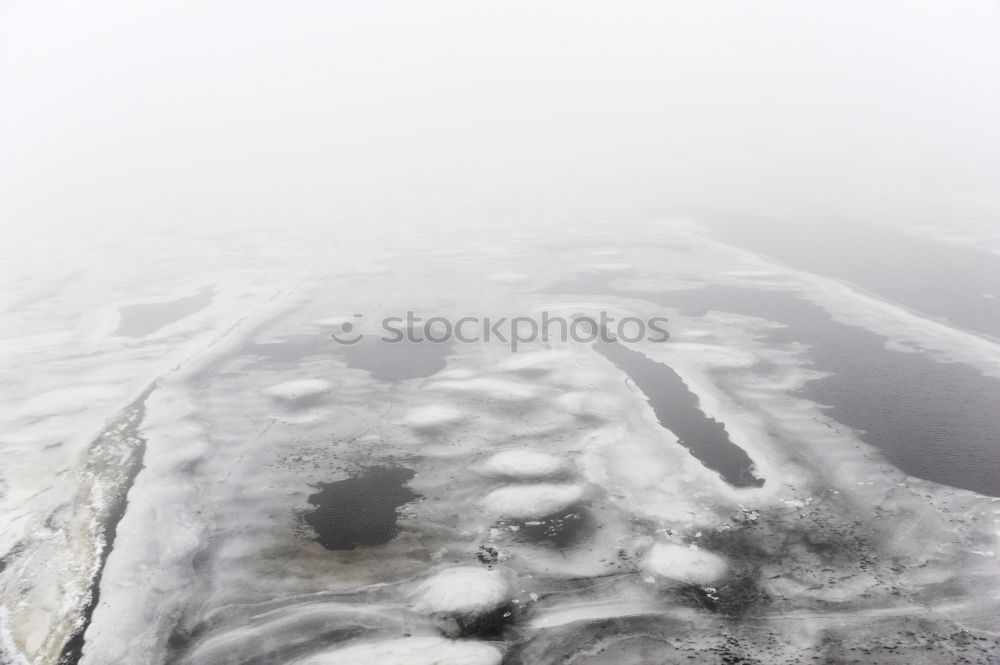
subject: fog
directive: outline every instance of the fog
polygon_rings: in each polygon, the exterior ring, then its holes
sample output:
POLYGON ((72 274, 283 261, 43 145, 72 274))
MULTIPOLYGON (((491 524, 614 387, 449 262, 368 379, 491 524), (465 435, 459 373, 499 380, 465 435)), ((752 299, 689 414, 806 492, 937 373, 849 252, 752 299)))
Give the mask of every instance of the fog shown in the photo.
POLYGON ((0 0, 0 559, 0 665, 295 665, 391 663, 628 665, 638 663, 1000 663, 1000 235, 1000 2, 981 0, 562 1, 342 0, 169 2, 0 0))
POLYGON ((28 229, 202 225, 336 225, 402 218, 416 224, 528 223, 547 216, 646 210, 667 204, 778 210, 823 210, 902 221, 990 216, 1000 209, 994 183, 1000 182, 1000 3, 982 1, 834 2, 502 2, 212 2, 138 3, 101 0, 97 2, 6 2, 0 12, 0 208, 3 224, 28 229))

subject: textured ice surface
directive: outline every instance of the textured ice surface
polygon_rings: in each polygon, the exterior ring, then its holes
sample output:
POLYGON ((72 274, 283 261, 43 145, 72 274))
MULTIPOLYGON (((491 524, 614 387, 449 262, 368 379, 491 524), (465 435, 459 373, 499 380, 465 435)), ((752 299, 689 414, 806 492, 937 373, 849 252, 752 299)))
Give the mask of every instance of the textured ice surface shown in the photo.
MULTIPOLYGON (((5 370, 0 509, 0 649, 22 652, 33 665, 54 664, 90 596, 109 499, 128 486, 126 476, 94 462, 112 459, 116 418, 151 384, 140 429, 147 447, 100 579, 100 597, 84 636, 84 664, 447 663, 845 662, 927 664, 997 660, 999 506, 996 499, 906 476, 801 390, 817 373, 806 345, 771 340, 779 322, 718 310, 696 313, 667 308, 642 295, 712 285, 791 289, 846 324, 872 330, 910 351, 1000 376, 998 346, 827 279, 777 266, 751 254, 703 238, 690 223, 628 228, 582 225, 571 234, 499 235, 491 241, 398 233, 366 239, 365 251, 333 241, 277 244, 250 235, 236 248, 155 241, 156 263, 124 251, 103 265, 86 261, 82 249, 57 248, 36 296, 5 312, 5 370), (669 316, 669 343, 636 342, 632 348, 672 368, 768 480, 763 487, 732 487, 691 455, 659 421, 632 379, 588 345, 554 339, 512 354, 505 343, 457 344, 416 373, 386 375, 331 348, 328 332, 355 311, 373 320, 411 310, 456 318, 469 313, 592 313, 602 307, 624 316, 669 316), (378 467, 411 469, 406 486, 419 498, 394 507, 396 535, 379 545, 327 550, 307 520, 319 483, 338 483, 378 467), (217 290, 210 306, 142 339, 114 338, 118 309, 129 302, 179 299, 209 284, 217 290), (594 271, 629 295, 557 292, 605 260, 632 268, 594 271), (508 270, 530 276, 526 281, 489 279, 508 270), (448 256, 447 279, 429 258, 448 256), (150 276, 127 289, 121 275, 150 276)), ((361 530, 374 524, 361 508, 355 514, 361 530)))

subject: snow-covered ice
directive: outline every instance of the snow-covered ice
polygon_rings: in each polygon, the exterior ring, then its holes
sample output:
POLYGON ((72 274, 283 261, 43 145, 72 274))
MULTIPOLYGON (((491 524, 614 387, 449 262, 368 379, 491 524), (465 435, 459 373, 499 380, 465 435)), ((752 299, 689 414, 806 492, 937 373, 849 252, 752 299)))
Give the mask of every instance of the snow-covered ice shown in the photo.
POLYGON ((165 261, 138 286, 124 287, 122 275, 142 275, 147 266, 126 251, 100 265, 86 262, 86 248, 56 248, 50 277, 40 281, 37 301, 5 312, 4 463, 0 469, 0 647, 35 665, 54 665, 82 617, 98 569, 101 594, 86 629, 82 665, 298 663, 501 663, 587 662, 716 662, 720 655, 787 664, 825 653, 835 662, 899 663, 986 662, 996 652, 997 570, 999 507, 996 499, 910 477, 799 389, 822 375, 811 364, 811 348, 769 340, 778 322, 724 311, 691 312, 654 303, 651 294, 712 284, 789 289, 849 324, 873 331, 915 353, 996 373, 998 346, 818 276, 802 274, 705 238, 693 225, 636 225, 624 243, 621 230, 585 225, 553 246, 543 230, 511 260, 512 236, 488 243, 448 236, 449 280, 418 260, 442 253, 434 240, 404 231, 371 240, 372 252, 338 249, 337 243, 275 245, 259 238, 219 260, 166 241, 153 243, 165 261), (734 488, 692 456, 658 420, 632 379, 584 343, 534 341, 514 355, 504 344, 456 344, 438 372, 404 381, 381 380, 330 353, 326 334, 354 311, 373 317, 416 309, 455 316, 493 309, 669 317, 670 343, 637 342, 630 347, 671 367, 753 461, 764 486, 734 488), (395 537, 380 545, 328 551, 305 520, 318 484, 361 478, 370 467, 402 468, 412 500, 395 509, 395 537), (118 307, 179 297, 212 284, 216 293, 206 309, 142 339, 112 338, 118 307), (629 295, 556 287, 583 275, 602 279, 629 295), (104 566, 99 547, 124 490, 128 499, 104 566), (596 251, 627 267, 590 273, 596 251), (129 407, 149 388, 141 416, 129 407), (145 441, 141 467, 133 464, 138 440, 145 441), (492 280, 509 270, 531 280, 492 280))
POLYGON ((567 467, 564 460, 547 453, 526 449, 514 449, 503 451, 491 456, 478 467, 481 472, 488 475, 505 476, 525 478, 543 478, 559 474, 567 467))
POLYGON ((465 414, 460 410, 444 404, 438 404, 414 408, 403 414, 402 421, 406 424, 416 428, 433 427, 458 422, 464 418, 465 414))
POLYGON ((720 581, 726 573, 727 565, 725 559, 711 552, 695 546, 666 542, 657 542, 649 550, 644 561, 645 568, 658 577, 676 581, 701 585, 709 585, 720 581))
POLYGON ((527 519, 543 517, 568 507, 584 498, 585 490, 581 485, 565 483, 539 483, 537 484, 509 485, 492 491, 483 498, 482 503, 485 509, 492 514, 513 519, 527 519))
POLYGON ((324 652, 296 661, 295 665, 499 665, 503 653, 494 646, 474 641, 453 640, 437 637, 413 637, 408 638, 360 644, 324 652))
POLYGON ((443 569, 437 572, 419 585, 415 593, 415 606, 419 611, 463 617, 481 615, 493 612, 509 602, 511 595, 510 586, 502 571, 487 569, 481 566, 461 566, 443 569))
POLYGON ((296 380, 288 381, 263 389, 263 393, 269 396, 282 400, 293 400, 307 398, 322 394, 330 389, 329 382, 319 379, 300 379, 296 380))

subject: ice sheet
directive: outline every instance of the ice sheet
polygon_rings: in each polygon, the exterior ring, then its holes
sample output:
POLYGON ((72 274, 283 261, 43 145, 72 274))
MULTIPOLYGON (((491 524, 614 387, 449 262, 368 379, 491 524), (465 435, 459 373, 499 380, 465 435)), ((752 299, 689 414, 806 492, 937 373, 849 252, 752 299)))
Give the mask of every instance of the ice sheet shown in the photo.
MULTIPOLYGON (((34 664, 54 663, 79 617, 92 581, 105 494, 93 493, 77 504, 90 444, 151 383, 140 428, 146 451, 100 579, 100 598, 85 634, 82 662, 88 665, 367 662, 500 662, 718 661, 719 653, 780 663, 813 656, 887 663, 987 662, 997 651, 999 502, 990 498, 908 477, 797 390, 816 375, 803 345, 766 343, 775 322, 721 312, 689 317, 643 299, 542 292, 597 264, 595 249, 632 268, 600 271, 631 292, 715 283, 795 289, 849 324, 871 328, 913 351, 994 371, 1000 354, 994 345, 835 283, 768 263, 753 255, 706 240, 686 225, 635 230, 629 242, 604 227, 581 227, 578 238, 508 240, 521 258, 511 266, 511 247, 451 239, 449 278, 417 260, 449 243, 399 235, 371 240, 383 253, 317 255, 305 243, 260 261, 236 254, 202 274, 180 259, 182 248, 157 243, 157 255, 174 260, 146 284, 151 302, 212 284, 218 294, 209 308, 146 340, 113 340, 114 312, 126 299, 82 300, 65 270, 38 291, 58 294, 14 315, 4 346, 15 351, 4 432, 3 504, 2 649, 21 652, 34 664), (456 344, 439 373, 395 381, 382 380, 324 346, 331 318, 357 311, 374 318, 415 308, 453 317, 470 312, 589 312, 602 307, 623 315, 669 316, 670 342, 637 342, 632 347, 672 367, 753 461, 766 482, 763 487, 732 488, 680 446, 626 375, 586 344, 558 341, 529 343, 516 355, 504 344, 456 344), (399 507, 399 535, 385 545, 333 551, 321 547, 305 519, 316 484, 343 480, 376 465, 402 466, 415 472, 407 486, 421 498, 399 507), (315 334, 317 346, 282 357, 258 353, 258 345, 289 342, 315 334), (464 619, 496 610, 485 623, 464 619), (526 279, 492 279, 508 270, 526 279), (65 317, 42 323, 49 308, 65 317)), ((125 258, 86 278, 114 292, 117 275, 143 273, 125 258)))

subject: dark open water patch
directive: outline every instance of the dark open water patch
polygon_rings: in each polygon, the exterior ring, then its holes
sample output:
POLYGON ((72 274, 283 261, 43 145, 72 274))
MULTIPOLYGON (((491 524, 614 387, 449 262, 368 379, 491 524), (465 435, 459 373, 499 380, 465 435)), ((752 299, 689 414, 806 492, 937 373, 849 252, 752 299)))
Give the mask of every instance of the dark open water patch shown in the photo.
POLYGON ((708 416, 700 409, 698 396, 690 390, 678 374, 668 365, 652 360, 642 353, 629 349, 617 342, 597 341, 592 346, 628 375, 645 395, 660 424, 674 434, 685 448, 706 467, 718 473, 729 484, 736 487, 761 487, 765 481, 755 475, 753 461, 742 448, 732 442, 723 424, 708 416))
POLYGON ((214 288, 205 286, 198 294, 170 301, 138 304, 120 308, 120 323, 113 335, 140 338, 153 333, 166 326, 189 316, 208 306, 214 297, 214 288))
POLYGON ((858 431, 864 441, 880 449, 888 461, 909 475, 992 496, 1000 496, 1000 382, 965 364, 939 362, 921 353, 894 351, 886 348, 887 338, 866 329, 837 322, 825 309, 791 292, 720 286, 689 290, 648 293, 612 289, 606 276, 585 274, 576 281, 551 288, 550 292, 612 295, 649 301, 698 317, 713 309, 780 322, 786 327, 766 333, 764 340, 775 343, 800 343, 808 346, 813 367, 830 375, 807 382, 800 394, 827 407, 831 418, 858 431))
MULTIPOLYGON (((535 520, 520 520, 499 522, 498 527, 515 527, 518 538, 524 541, 550 545, 560 550, 575 547, 586 541, 592 534, 596 526, 594 518, 590 511, 583 504, 578 504, 535 520)), ((483 556, 489 553, 480 550, 480 561, 484 561, 483 556)))
POLYGON ((334 343, 334 351, 345 360, 348 366, 368 371, 372 377, 378 380, 393 382, 430 376, 445 368, 447 359, 453 350, 451 341, 439 343, 427 341, 415 342, 406 341, 398 342, 388 342, 375 335, 367 335, 353 345, 341 345, 334 343))
POLYGON ((371 467, 366 469, 362 475, 335 482, 319 484, 320 491, 308 497, 308 502, 317 508, 304 516, 305 520, 317 535, 317 541, 328 550, 350 550, 360 546, 374 546, 386 543, 398 534, 397 517, 397 508, 420 497, 405 485, 415 474, 411 469, 390 467, 371 467))
POLYGON ((961 327, 1000 339, 1000 259, 989 251, 923 237, 867 220, 837 218, 827 214, 804 215, 792 218, 760 217, 738 212, 698 209, 687 211, 706 224, 724 241, 764 254, 793 267, 846 280, 882 297, 961 327))
POLYGON ((886 348, 887 338, 867 330, 835 321, 824 309, 789 292, 777 292, 731 287, 711 287, 692 291, 661 293, 649 298, 697 314, 716 309, 768 319, 785 324, 786 328, 768 333, 767 341, 804 343, 810 347, 810 356, 816 368, 832 375, 808 382, 802 392, 807 398, 827 406, 832 418, 859 431, 861 439, 880 448, 891 463, 912 476, 1000 497, 1000 382, 964 364, 939 362, 919 353, 893 351, 886 348))
POLYGON ((244 345, 243 352, 287 364, 299 362, 307 358, 316 356, 339 357, 350 367, 367 371, 376 380, 394 382, 430 376, 445 368, 453 347, 453 342, 407 341, 387 342, 374 335, 365 336, 353 344, 341 344, 327 335, 317 334, 313 335, 294 335, 282 340, 262 343, 251 343, 244 345))

